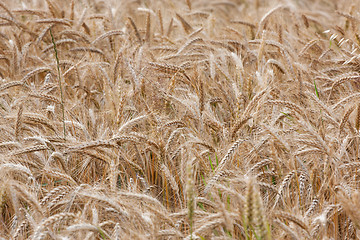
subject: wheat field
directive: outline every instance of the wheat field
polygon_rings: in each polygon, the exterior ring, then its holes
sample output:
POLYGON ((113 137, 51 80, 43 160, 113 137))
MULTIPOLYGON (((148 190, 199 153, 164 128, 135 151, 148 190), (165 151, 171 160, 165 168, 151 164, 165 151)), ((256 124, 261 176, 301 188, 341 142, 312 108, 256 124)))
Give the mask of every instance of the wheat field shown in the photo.
POLYGON ((244 239, 248 240, 271 239, 360 239, 360 162, 359 158, 360 96, 360 2, 356 0, 54 0, 0 0, 0 239, 244 239))

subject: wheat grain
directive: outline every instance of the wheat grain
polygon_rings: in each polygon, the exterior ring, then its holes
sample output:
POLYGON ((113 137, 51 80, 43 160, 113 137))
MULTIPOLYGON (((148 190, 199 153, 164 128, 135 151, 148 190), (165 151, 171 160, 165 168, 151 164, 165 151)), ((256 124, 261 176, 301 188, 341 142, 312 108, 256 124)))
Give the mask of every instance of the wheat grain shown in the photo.
POLYGON ((256 171, 257 170, 263 168, 263 167, 268 165, 272 163, 272 161, 268 159, 265 159, 257 163, 252 167, 251 168, 247 173, 248 174, 249 174, 256 171))
POLYGON ((207 193, 212 187, 215 182, 216 184, 216 182, 221 175, 221 172, 227 163, 230 159, 237 148, 246 140, 240 139, 238 139, 238 140, 234 142, 230 149, 228 150, 226 154, 221 160, 215 171, 215 172, 214 176, 212 176, 205 188, 203 193, 207 193))
POLYGON ((339 129, 340 134, 343 129, 345 124, 347 123, 351 113, 355 110, 356 105, 354 105, 348 109, 345 113, 340 123, 339 128, 339 129))
POLYGON ((309 234, 310 234, 308 230, 309 230, 309 228, 302 220, 295 216, 289 213, 281 211, 282 212, 278 212, 274 213, 274 217, 285 219, 291 221, 303 229, 309 234))
POLYGON ((348 102, 352 101, 356 101, 359 97, 360 99, 360 94, 358 93, 354 93, 356 94, 353 94, 349 96, 344 98, 338 102, 333 106, 334 111, 335 110, 340 107, 343 106, 345 106, 348 102))
POLYGON ((120 36, 124 34, 123 31, 119 30, 113 30, 109 31, 101 35, 91 42, 92 45, 94 45, 98 42, 106 38, 116 35, 120 35, 120 36))
POLYGON ((139 43, 142 44, 142 42, 143 42, 139 32, 132 18, 130 17, 128 17, 128 19, 130 23, 130 24, 133 29, 135 33, 135 35, 139 43))
POLYGON ((21 129, 22 119, 23 105, 20 105, 19 108, 17 115, 17 117, 15 127, 15 137, 18 141, 19 140, 19 136, 21 129))
POLYGON ((194 30, 191 26, 182 16, 177 13, 176 14, 177 19, 181 22, 182 26, 187 34, 189 34, 193 32, 194 30))
MULTIPOLYGON (((278 220, 274 219, 276 220, 273 220, 273 222, 286 232, 289 236, 290 235, 293 240, 299 240, 298 235, 288 226, 282 222, 278 220)), ((313 234, 312 236, 314 236, 313 234)))

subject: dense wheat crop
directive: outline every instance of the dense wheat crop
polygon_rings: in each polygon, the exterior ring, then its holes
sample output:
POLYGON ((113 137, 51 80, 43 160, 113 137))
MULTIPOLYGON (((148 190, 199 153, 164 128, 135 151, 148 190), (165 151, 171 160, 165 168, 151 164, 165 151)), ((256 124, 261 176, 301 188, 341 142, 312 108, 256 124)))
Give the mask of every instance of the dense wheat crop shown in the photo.
POLYGON ((360 239, 360 162, 359 158, 360 96, 360 2, 356 0, 133 0, 0 0, 0 239, 293 239, 360 239))

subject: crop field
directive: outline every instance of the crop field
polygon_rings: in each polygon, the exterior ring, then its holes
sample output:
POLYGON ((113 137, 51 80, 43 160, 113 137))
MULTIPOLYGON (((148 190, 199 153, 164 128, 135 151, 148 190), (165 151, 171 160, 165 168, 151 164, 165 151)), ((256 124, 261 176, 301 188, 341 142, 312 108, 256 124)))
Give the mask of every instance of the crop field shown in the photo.
POLYGON ((301 240, 330 239, 335 240, 360 239, 360 134, 360 0, 75 0, 0 0, 0 239, 188 239, 301 240))

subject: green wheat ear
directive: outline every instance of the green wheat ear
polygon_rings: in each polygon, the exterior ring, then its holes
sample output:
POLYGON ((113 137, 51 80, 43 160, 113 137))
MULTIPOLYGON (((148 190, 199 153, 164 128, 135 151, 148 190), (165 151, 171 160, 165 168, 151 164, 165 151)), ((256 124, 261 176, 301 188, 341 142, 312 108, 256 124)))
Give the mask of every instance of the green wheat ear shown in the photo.
POLYGON ((64 140, 66 140, 66 133, 65 118, 64 103, 62 87, 61 79, 60 66, 57 49, 55 41, 52 33, 52 29, 50 27, 49 32, 50 30, 51 39, 52 41, 55 54, 56 61, 57 65, 58 77, 59 86, 60 90, 61 100, 62 116, 63 128, 64 140))

